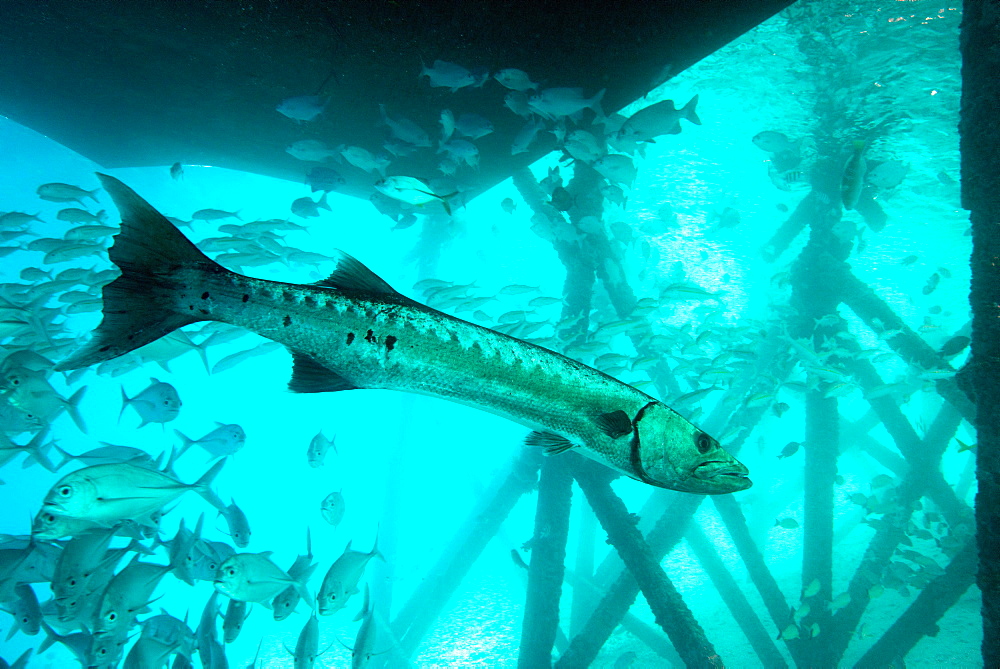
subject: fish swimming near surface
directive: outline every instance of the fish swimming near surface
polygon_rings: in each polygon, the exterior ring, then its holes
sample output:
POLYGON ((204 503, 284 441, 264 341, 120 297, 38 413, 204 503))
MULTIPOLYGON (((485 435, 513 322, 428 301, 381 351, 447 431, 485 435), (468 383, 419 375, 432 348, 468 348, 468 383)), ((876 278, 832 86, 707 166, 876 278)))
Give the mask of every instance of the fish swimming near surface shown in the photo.
POLYGON ((572 449, 646 484, 694 493, 719 494, 749 489, 748 470, 714 439, 662 402, 600 371, 542 347, 439 312, 402 295, 354 258, 342 253, 334 273, 316 284, 302 285, 258 279, 231 272, 209 259, 161 214, 118 179, 98 175, 122 214, 121 230, 108 254, 122 275, 103 287, 103 319, 89 343, 55 367, 62 372, 111 360, 158 339, 180 327, 200 321, 220 321, 243 327, 287 346, 293 354, 292 393, 333 392, 361 388, 391 389, 435 396, 476 407, 533 428, 526 442, 554 454, 572 449))

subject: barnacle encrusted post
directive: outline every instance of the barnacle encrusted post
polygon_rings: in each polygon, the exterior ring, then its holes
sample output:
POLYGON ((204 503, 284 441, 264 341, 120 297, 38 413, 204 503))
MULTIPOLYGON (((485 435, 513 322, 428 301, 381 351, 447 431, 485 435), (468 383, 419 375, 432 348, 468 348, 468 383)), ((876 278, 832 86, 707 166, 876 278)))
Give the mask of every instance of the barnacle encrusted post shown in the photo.
POLYGON ((552 650, 559 627, 560 601, 564 576, 572 489, 572 470, 575 459, 555 456, 546 459, 542 466, 539 482, 534 534, 531 540, 531 558, 529 568, 518 663, 522 667, 538 667, 551 665, 552 650))
POLYGON ((1000 190, 996 181, 1000 170, 1000 128, 997 121, 996 103, 1000 96, 1000 79, 995 75, 1000 67, 1000 16, 993 0, 966 0, 960 42, 963 87, 959 127, 962 171, 962 205, 970 211, 973 247, 971 263, 972 276, 970 300, 973 312, 972 355, 969 365, 977 407, 976 426, 978 434, 977 461, 978 488, 976 510, 980 562, 977 582, 982 594, 983 636, 982 650, 984 666, 1000 666, 1000 492, 1000 328, 1000 190))

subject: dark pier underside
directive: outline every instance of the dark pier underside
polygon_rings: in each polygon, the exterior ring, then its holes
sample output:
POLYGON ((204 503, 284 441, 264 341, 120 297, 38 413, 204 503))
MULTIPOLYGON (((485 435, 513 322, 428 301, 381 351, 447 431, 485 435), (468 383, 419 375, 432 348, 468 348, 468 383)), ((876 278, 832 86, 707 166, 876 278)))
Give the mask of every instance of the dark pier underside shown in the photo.
MULTIPOLYGON (((392 113, 409 117, 434 136, 441 108, 480 113, 493 121, 497 132, 478 141, 481 154, 477 193, 509 177, 514 170, 535 161, 547 148, 511 157, 509 145, 525 121, 503 107, 505 89, 495 81, 453 93, 420 79, 421 59, 429 65, 437 59, 485 69, 520 68, 548 87, 582 87, 588 95, 605 88, 604 108, 610 113, 644 94, 665 72, 678 73, 787 6, 791 0, 623 2, 481 1, 466 2, 249 0, 147 0, 142 2, 53 0, 48 2, 6 2, 0 27, 4 65, 0 70, 0 113, 46 135, 107 168, 183 164, 206 164, 301 181, 310 166, 284 152, 289 144, 304 137, 380 151, 386 130, 377 126, 380 102, 392 113), (274 111, 283 98, 313 94, 332 71, 333 75, 322 91, 332 98, 323 117, 302 126, 274 111)), ((425 177, 435 176, 439 156, 426 152, 394 161, 389 173, 425 177)), ((346 192, 368 198, 375 177, 345 164, 346 192)))

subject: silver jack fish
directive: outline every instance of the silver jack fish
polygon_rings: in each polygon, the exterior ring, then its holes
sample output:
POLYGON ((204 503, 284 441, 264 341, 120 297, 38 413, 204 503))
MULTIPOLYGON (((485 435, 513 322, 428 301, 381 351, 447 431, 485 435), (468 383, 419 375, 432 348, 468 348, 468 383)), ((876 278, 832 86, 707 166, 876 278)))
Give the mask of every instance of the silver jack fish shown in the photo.
POLYGON ((60 371, 76 369, 112 359, 156 340, 182 326, 209 319, 243 327, 286 346, 294 356, 290 391, 309 393, 365 388, 389 389, 430 395, 477 407, 533 428, 526 443, 544 447, 549 454, 574 449, 628 476, 651 485, 693 493, 718 494, 749 489, 748 469, 723 449, 717 441, 658 400, 599 371, 557 353, 437 311, 402 295, 354 258, 342 253, 336 271, 316 284, 301 285, 257 279, 230 272, 207 257, 161 214, 115 177, 97 175, 121 212, 121 229, 108 255, 123 274, 103 288, 103 320, 88 344, 57 367, 60 371))

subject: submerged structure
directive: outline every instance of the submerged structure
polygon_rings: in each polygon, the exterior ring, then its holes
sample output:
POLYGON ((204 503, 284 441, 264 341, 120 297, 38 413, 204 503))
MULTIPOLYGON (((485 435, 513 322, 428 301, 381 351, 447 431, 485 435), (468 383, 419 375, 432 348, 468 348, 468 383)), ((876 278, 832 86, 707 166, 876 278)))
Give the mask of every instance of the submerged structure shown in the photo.
MULTIPOLYGON (((536 3, 433 8, 413 4, 147 3, 122 16, 71 3, 15 6, 3 28, 15 66, 2 72, 4 136, 21 166, 0 165, 12 185, 4 192, 0 415, 4 517, 0 532, 0 628, 10 630, 0 655, 23 666, 179 666, 455 666, 887 667, 997 664, 996 482, 998 345, 996 55, 1000 26, 987 4, 815 3, 684 3, 656 12, 646 2, 563 14, 536 3), (100 168, 134 187, 218 264, 261 279, 344 288, 334 247, 359 258, 408 299, 558 353, 662 400, 749 466, 754 488, 713 497, 658 489, 581 456, 575 444, 532 437, 515 423, 438 400, 377 390, 287 394, 291 358, 274 343, 216 323, 191 327, 89 369, 54 371, 91 336, 118 270, 107 261, 117 213, 90 173, 100 168), (84 472, 114 473, 114 493, 94 495, 116 509, 80 510, 68 501, 84 472)), ((292 391, 340 391, 327 370, 296 352, 292 391)), ((611 438, 634 438, 638 417, 607 414, 599 422, 611 438)), ((375 304, 358 319, 390 318, 375 304)), ((121 270, 147 270, 139 253, 121 270)), ((317 299, 278 292, 275 302, 317 299)))

